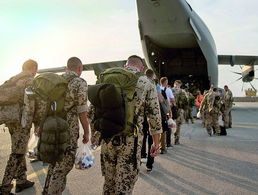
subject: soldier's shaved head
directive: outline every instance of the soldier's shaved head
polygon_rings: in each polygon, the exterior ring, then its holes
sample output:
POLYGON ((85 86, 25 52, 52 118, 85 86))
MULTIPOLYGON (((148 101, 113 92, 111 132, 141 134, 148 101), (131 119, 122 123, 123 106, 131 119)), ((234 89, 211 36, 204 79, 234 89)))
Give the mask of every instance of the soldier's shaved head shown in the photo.
POLYGON ((35 76, 37 72, 38 68, 38 63, 35 61, 31 59, 30 59, 26 61, 25 61, 22 66, 22 71, 26 71, 31 73, 35 76))
POLYGON ((145 72, 146 76, 151 79, 155 79, 154 78, 155 75, 153 70, 151 69, 147 69, 145 72))
POLYGON ((73 57, 69 58, 67 62, 67 66, 68 70, 76 72, 79 76, 80 76, 83 70, 83 66, 81 60, 77 57, 73 57))
POLYGON ((136 55, 131 55, 133 56, 128 57, 125 67, 131 67, 135 68, 139 71, 143 71, 144 69, 144 64, 142 58, 136 55))
POLYGON ((74 71, 80 66, 82 66, 82 63, 80 59, 76 57, 72 57, 68 59, 67 64, 68 69, 74 71))

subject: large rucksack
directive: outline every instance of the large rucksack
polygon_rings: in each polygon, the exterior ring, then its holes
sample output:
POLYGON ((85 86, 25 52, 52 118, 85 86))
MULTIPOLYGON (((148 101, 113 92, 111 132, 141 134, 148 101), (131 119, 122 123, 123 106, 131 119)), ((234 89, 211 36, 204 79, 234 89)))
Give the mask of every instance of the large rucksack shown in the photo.
POLYGON ((26 83, 20 83, 18 82, 22 79, 26 79, 32 78, 31 74, 30 74, 26 72, 22 72, 4 82, 5 83, 0 86, 0 124, 6 123, 4 124, 15 123, 20 123, 21 113, 21 106, 23 102, 24 92, 24 91, 26 87, 26 83))
POLYGON ((191 106, 191 108, 196 105, 196 101, 194 95, 193 97, 192 93, 188 93, 188 98, 187 96, 188 100, 188 104, 190 108, 191 106))
POLYGON ((93 123, 94 125, 94 129, 101 132, 101 138, 107 142, 114 136, 118 135, 125 136, 134 135, 138 134, 137 129, 135 114, 135 106, 132 101, 134 97, 136 85, 140 75, 139 73, 134 73, 131 71, 121 68, 115 67, 117 68, 110 68, 101 73, 98 80, 96 85, 89 86, 88 90, 88 94, 89 100, 94 107, 94 111, 95 110, 93 123))
POLYGON ((59 161, 63 158, 65 152, 68 146, 69 141, 69 137, 68 124, 66 118, 66 113, 64 109, 65 97, 67 89, 68 83, 72 78, 70 80, 66 80, 63 76, 52 73, 42 73, 33 80, 32 89, 36 95, 46 101, 48 105, 48 111, 45 118, 41 124, 41 128, 38 145, 38 158, 44 162, 53 164, 59 161))

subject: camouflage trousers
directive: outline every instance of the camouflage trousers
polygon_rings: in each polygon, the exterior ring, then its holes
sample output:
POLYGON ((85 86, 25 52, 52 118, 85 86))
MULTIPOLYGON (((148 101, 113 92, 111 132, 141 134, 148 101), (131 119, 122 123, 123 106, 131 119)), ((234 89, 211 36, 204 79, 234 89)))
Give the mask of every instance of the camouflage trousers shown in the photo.
POLYGON ((208 112, 209 111, 205 110, 201 112, 201 116, 202 122, 203 127, 205 128, 207 123, 207 118, 208 112))
POLYGON ((176 126, 176 130, 174 134, 175 139, 179 139, 180 138, 180 134, 181 126, 184 120, 184 110, 182 109, 178 109, 177 111, 176 126))
POLYGON ((72 169, 74 165, 75 157, 75 151, 71 151, 71 152, 66 153, 63 159, 59 162, 58 162, 54 165, 49 164, 48 171, 45 183, 44 192, 43 194, 46 195, 61 195, 64 190, 65 190, 66 184, 66 177, 68 174, 72 169))
POLYGON ((219 113, 211 111, 212 112, 207 113, 206 123, 206 127, 207 131, 209 134, 211 133, 213 128, 215 128, 215 132, 218 134, 220 133, 219 118, 219 113))
POLYGON ((166 135, 167 137, 166 132, 162 132, 161 135, 160 141, 161 147, 160 149, 162 150, 166 150, 166 135))
POLYGON ((135 138, 132 136, 126 137, 124 141, 119 144, 114 144, 111 140, 108 144, 103 141, 101 148, 101 166, 102 174, 104 177, 103 195, 111 195, 124 194, 128 195, 132 193, 134 186, 138 178, 139 168, 141 155, 142 137, 143 136, 139 135, 137 145, 137 153, 135 156, 134 148, 134 144, 135 138))
POLYGON ((187 124, 188 122, 189 118, 193 124, 192 108, 193 107, 188 106, 186 110, 185 111, 185 120, 187 124))
POLYGON ((26 173, 27 167, 26 169, 26 164, 25 155, 27 151, 28 139, 29 141, 30 134, 30 130, 26 130, 21 128, 22 127, 18 124, 14 124, 10 125, 7 125, 11 136, 11 153, 8 161, 5 170, 2 182, 2 191, 7 192, 7 193, 11 191, 12 186, 11 184, 13 179, 16 179, 16 184, 21 184, 25 182, 27 178, 26 173))
POLYGON ((226 107, 222 114, 223 122, 224 120, 224 125, 226 128, 231 127, 232 123, 231 108, 230 107, 226 107))

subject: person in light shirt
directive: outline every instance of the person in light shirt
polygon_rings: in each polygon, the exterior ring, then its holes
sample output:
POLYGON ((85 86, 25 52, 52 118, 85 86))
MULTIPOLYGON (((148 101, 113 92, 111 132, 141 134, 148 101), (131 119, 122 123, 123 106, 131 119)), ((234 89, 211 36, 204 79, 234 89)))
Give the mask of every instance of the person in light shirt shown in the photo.
MULTIPOLYGON (((168 102, 170 108, 168 114, 167 112, 168 118, 172 118, 172 114, 171 109, 172 106, 175 102, 174 96, 172 91, 170 87, 168 85, 168 81, 167 77, 162 77, 160 80, 160 86, 161 92, 163 96, 168 102)), ((171 129, 167 127, 167 121, 163 121, 163 131, 167 132, 165 133, 163 133, 161 139, 161 153, 166 153, 166 146, 168 147, 172 147, 171 140, 171 129)))

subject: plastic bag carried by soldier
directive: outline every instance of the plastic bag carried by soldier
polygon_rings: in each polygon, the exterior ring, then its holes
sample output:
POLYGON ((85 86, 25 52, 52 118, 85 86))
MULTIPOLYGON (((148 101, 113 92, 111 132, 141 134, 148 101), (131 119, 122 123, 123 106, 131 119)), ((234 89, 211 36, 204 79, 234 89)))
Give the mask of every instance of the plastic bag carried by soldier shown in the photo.
POLYGON ((87 169, 93 166, 94 164, 95 159, 90 148, 89 144, 81 144, 77 150, 75 158, 75 168, 80 169, 82 170, 87 169))

